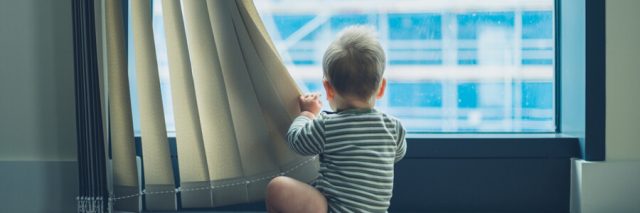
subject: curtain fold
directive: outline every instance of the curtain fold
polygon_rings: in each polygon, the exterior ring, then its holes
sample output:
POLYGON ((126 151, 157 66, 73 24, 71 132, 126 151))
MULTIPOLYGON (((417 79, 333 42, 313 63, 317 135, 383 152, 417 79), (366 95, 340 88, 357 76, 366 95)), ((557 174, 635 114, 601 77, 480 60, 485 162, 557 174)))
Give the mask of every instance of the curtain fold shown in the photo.
POLYGON ((76 130, 79 183, 79 193, 77 200, 77 212, 107 212, 108 200, 108 191, 106 183, 106 163, 102 117, 100 94, 100 79, 99 74, 96 41, 95 10, 93 1, 73 0, 72 5, 74 56, 74 70, 76 121, 76 130))
POLYGON ((150 1, 135 0, 131 2, 133 33, 134 52, 136 61, 135 64, 136 79, 140 117, 140 121, 142 145, 142 156, 145 191, 145 196, 146 208, 149 210, 173 210, 177 209, 176 197, 174 193, 163 193, 166 192, 174 192, 175 186, 168 143, 167 134, 161 95, 157 60, 152 27, 151 12, 151 6, 150 1))
POLYGON ((298 97, 301 93, 278 56, 276 51, 268 35, 263 28, 262 22, 251 0, 246 1, 236 1, 237 5, 231 11, 236 31, 236 35, 239 42, 248 72, 255 88, 260 88, 255 91, 261 107, 265 113, 263 113, 264 118, 269 125, 271 138, 276 138, 272 145, 275 147, 277 159, 280 165, 293 161, 300 160, 300 156, 298 156, 289 151, 284 142, 286 133, 290 124, 300 111, 298 104, 298 97))
POLYGON ((191 71, 191 67, 187 45, 186 37, 179 0, 162 0, 164 26, 166 30, 167 52, 169 64, 169 71, 172 87, 171 86, 174 110, 174 115, 176 132, 177 150, 179 158, 178 160, 181 189, 182 187, 181 197, 182 205, 196 207, 209 207, 212 205, 211 198, 211 190, 189 190, 203 188, 208 189, 210 185, 210 179, 205 150, 194 86, 194 80, 191 71))
MULTIPOLYGON (((234 1, 225 1, 207 0, 207 6, 214 39, 217 48, 221 71, 227 92, 228 101, 231 111, 231 121, 236 132, 236 143, 238 147, 238 151, 244 176, 248 178, 273 175, 269 172, 280 170, 270 149, 270 140, 266 123, 262 116, 262 111, 256 96, 254 86, 251 81, 246 65, 246 60, 243 56, 231 16, 231 10, 236 10, 234 1)), ((259 200, 264 192, 265 181, 251 183, 246 186, 247 200, 259 200)))
POLYGON ((107 57, 108 94, 109 128, 112 160, 113 186, 112 194, 118 200, 115 200, 115 209, 137 212, 142 208, 139 195, 140 187, 137 172, 136 153, 134 141, 134 135, 128 74, 127 67, 123 13, 122 8, 123 8, 122 1, 116 0, 107 0, 105 4, 106 45, 107 57))
MULTIPOLYGON (((227 91, 222 74, 218 55, 209 19, 205 0, 197 1, 183 1, 187 40, 191 62, 197 101, 197 105, 201 123, 208 168, 211 188, 217 186, 229 184, 232 178, 244 176, 236 138, 235 130, 232 123, 231 110, 228 103, 227 91)), ((212 193, 212 203, 230 203, 226 198, 243 197, 247 191, 240 185, 215 189, 212 193)))
POLYGON ((146 210, 173 210, 177 208, 176 197, 183 208, 206 208, 258 201, 264 198, 267 183, 275 176, 286 175, 307 182, 317 177, 318 163, 316 157, 302 157, 290 151, 285 142, 285 134, 294 117, 299 113, 297 98, 301 93, 278 56, 275 48, 268 36, 251 0, 162 0, 162 11, 166 40, 172 103, 174 110, 177 157, 177 168, 172 167, 166 131, 152 26, 150 1, 131 1, 134 41, 136 82, 140 112, 144 190, 140 192, 125 191, 138 187, 135 159, 135 150, 132 143, 131 108, 123 45, 122 20, 110 16, 122 18, 119 1, 107 1, 107 37, 109 73, 109 98, 114 184, 114 199, 116 210, 131 210, 140 206, 140 196, 144 197, 146 210), (174 168, 177 172, 178 187, 174 186, 174 168))

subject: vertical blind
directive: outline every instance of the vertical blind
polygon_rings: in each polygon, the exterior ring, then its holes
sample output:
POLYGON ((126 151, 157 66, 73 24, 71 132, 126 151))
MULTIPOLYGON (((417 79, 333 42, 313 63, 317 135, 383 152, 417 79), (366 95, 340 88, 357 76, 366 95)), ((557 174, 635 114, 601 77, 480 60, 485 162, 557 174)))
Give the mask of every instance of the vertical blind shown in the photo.
POLYGON ((131 1, 131 15, 134 50, 136 85, 141 123, 142 165, 138 167, 134 139, 129 83, 127 65, 122 1, 106 0, 105 6, 106 42, 108 82, 108 114, 113 180, 112 201, 116 210, 140 211, 144 198, 145 210, 176 210, 179 202, 183 208, 203 208, 258 201, 264 198, 266 185, 274 176, 285 175, 308 182, 317 176, 318 165, 316 157, 303 157, 291 152, 285 144, 285 135, 288 127, 299 111, 297 100, 300 92, 281 61, 251 0, 162 0, 162 4, 176 131, 178 174, 174 174, 167 137, 151 19, 151 5, 149 1, 131 1), (179 184, 173 179, 178 175, 179 184))
POLYGON ((76 122, 76 130, 78 167, 79 193, 77 199, 77 212, 95 212, 100 213, 105 211, 107 206, 108 191, 106 183, 106 163, 102 114, 101 107, 98 65, 96 38, 95 23, 95 9, 92 1, 73 0, 72 5, 74 56, 74 71, 76 122))

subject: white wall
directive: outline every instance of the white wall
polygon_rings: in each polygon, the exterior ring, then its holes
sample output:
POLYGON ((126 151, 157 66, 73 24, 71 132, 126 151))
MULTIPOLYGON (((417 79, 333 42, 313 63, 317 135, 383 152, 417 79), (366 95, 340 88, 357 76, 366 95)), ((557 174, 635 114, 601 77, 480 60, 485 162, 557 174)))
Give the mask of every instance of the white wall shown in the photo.
POLYGON ((75 160, 75 130, 73 57, 71 7, 70 1, 52 1, 23 0, 19 1, 0 1, 0 141, 0 160, 75 160))
POLYGON ((640 11, 640 0, 614 0, 606 2, 606 43, 607 64, 606 83, 607 87, 606 96, 607 103, 606 134, 606 160, 640 160, 640 11))
POLYGON ((573 212, 593 213, 606 212, 640 212, 640 52, 640 11, 640 0, 608 0, 606 4, 606 116, 606 162, 587 162, 579 160, 574 162, 574 197, 573 212), (580 200, 575 200, 576 196, 580 200))
POLYGON ((0 2, 0 3, 0 212, 71 212, 75 210, 75 197, 77 193, 77 171, 76 156, 73 59, 71 0, 13 0, 0 2))

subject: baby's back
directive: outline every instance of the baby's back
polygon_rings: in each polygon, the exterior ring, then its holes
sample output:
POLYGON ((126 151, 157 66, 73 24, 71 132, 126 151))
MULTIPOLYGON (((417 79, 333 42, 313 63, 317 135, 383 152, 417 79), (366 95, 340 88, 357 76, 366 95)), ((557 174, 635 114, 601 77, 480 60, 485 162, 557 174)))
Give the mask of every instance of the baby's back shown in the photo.
POLYGON ((386 212, 392 195, 394 170, 394 163, 403 157, 405 151, 404 130, 401 125, 396 119, 374 110, 369 111, 348 111, 332 114, 326 114, 322 115, 324 135, 324 149, 320 156, 320 176, 314 185, 325 194, 329 202, 329 206, 331 211, 345 212, 345 208, 350 210, 372 212, 386 212))

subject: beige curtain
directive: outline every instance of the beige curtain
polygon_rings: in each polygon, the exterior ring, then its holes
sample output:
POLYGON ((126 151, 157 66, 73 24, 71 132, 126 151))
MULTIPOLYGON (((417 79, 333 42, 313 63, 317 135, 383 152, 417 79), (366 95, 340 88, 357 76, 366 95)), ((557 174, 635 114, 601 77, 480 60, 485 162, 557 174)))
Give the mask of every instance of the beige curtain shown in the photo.
POLYGON ((149 1, 131 0, 132 28, 135 59, 135 67, 141 125, 143 182, 145 186, 140 186, 134 146, 131 109, 125 52, 121 1, 105 0, 109 113, 113 171, 113 199, 116 210, 140 211, 142 196, 145 200, 147 210, 175 210, 177 206, 176 194, 180 192, 182 207, 187 208, 203 208, 258 201, 264 198, 266 185, 270 179, 278 175, 287 175, 303 181, 310 181, 317 176, 318 163, 314 157, 301 157, 289 151, 285 143, 285 133, 292 120, 299 112, 297 98, 300 93, 277 54, 251 0, 162 0, 162 4, 175 120, 180 188, 175 185, 168 144, 161 97, 149 1))

